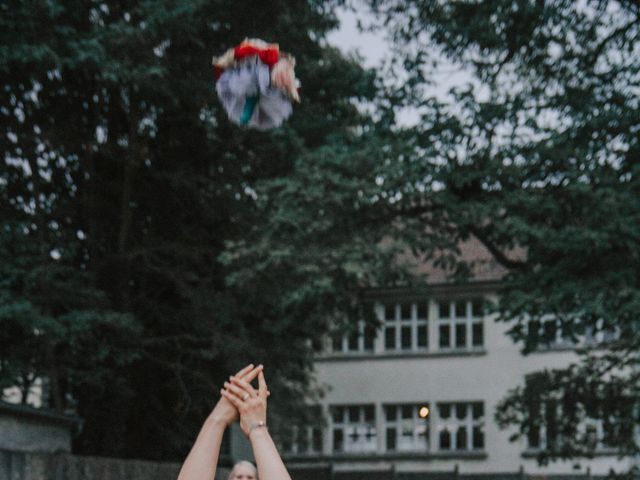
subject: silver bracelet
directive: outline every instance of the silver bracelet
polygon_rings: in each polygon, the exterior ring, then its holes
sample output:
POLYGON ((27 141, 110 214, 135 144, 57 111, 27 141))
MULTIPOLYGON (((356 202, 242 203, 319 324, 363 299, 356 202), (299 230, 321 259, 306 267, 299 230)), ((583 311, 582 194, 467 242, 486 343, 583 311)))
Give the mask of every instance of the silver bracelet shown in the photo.
POLYGON ((251 425, 247 434, 248 438, 254 430, 258 428, 263 428, 267 429, 267 426, 265 421, 260 420, 260 421, 251 425))

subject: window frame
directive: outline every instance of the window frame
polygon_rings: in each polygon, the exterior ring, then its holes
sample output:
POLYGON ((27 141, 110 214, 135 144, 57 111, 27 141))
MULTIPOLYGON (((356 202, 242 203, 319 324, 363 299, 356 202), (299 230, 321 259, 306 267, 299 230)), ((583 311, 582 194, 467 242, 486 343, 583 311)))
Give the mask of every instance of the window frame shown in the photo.
POLYGON ((384 451, 387 453, 426 453, 431 451, 430 430, 431 432, 431 413, 425 419, 419 416, 419 410, 424 407, 428 407, 430 413, 432 408, 429 402, 423 402, 421 403, 402 403, 382 404, 383 413, 382 420, 382 429, 384 433, 384 451), (398 448, 401 443, 400 441, 404 435, 404 427, 411 423, 412 439, 414 445, 410 448, 398 448), (395 448, 390 449, 388 444, 389 432, 390 429, 395 429, 395 448), (412 410, 410 419, 403 418, 402 407, 410 407, 412 410), (389 409, 395 408, 395 420, 389 420, 389 409), (424 438, 424 446, 418 445, 420 436, 424 438), (418 432, 421 423, 424 425, 424 433, 418 432))
POLYGON ((331 453, 346 454, 378 453, 378 431, 376 415, 376 403, 369 404, 339 404, 330 406, 331 453), (374 439, 368 444, 374 448, 358 448, 354 449, 346 447, 349 445, 347 440, 350 436, 353 437, 354 432, 358 435, 370 436, 369 440, 374 439), (342 443, 342 449, 336 449, 336 431, 341 431, 342 443), (351 415, 352 409, 358 409, 358 422, 351 422, 351 415), (371 421, 367 421, 367 408, 371 408, 373 417, 371 421), (336 422, 336 412, 341 409, 341 420, 336 422))
POLYGON ((435 300, 437 314, 434 323, 437 340, 437 347, 439 351, 471 351, 484 349, 486 337, 485 332, 484 312, 481 307, 480 314, 476 316, 474 310, 474 304, 483 300, 482 298, 472 298, 466 297, 464 298, 435 300), (458 345, 459 327, 463 327, 464 335, 464 345, 458 345), (480 332, 481 342, 476 344, 474 327, 480 326, 480 332), (445 326, 448 331, 448 344, 444 346, 442 341, 443 337, 442 333, 445 326), (460 317, 458 310, 458 305, 464 301, 464 315, 460 317), (448 317, 442 317, 442 305, 448 305, 448 317))
POLYGON ((447 401, 447 402, 436 402, 437 416, 436 441, 438 452, 475 452, 486 450, 485 415, 485 405, 483 401, 447 401), (466 440, 465 448, 458 448, 458 434, 462 426, 465 430, 466 440), (482 447, 474 447, 474 434, 476 428, 479 428, 482 435, 482 447), (449 433, 449 447, 443 449, 441 433, 446 429, 449 433), (458 405, 465 405, 466 413, 462 419, 458 417, 458 405), (476 418, 474 415, 474 406, 480 405, 482 414, 476 418), (449 414, 446 418, 442 416, 442 409, 445 405, 450 409, 449 414))
POLYGON ((376 329, 366 322, 362 320, 358 322, 357 330, 337 335, 331 338, 330 352, 334 354, 346 355, 361 354, 373 354, 375 351, 376 340, 378 335, 378 329, 376 329), (370 348, 367 348, 367 333, 373 329, 372 342, 370 348), (351 348, 351 342, 355 336, 357 344, 355 348, 351 348), (340 349, 336 349, 336 340, 339 340, 340 344, 340 349))
POLYGON ((430 350, 429 345, 429 299, 423 299, 418 301, 383 302, 381 309, 382 313, 381 318, 382 323, 381 327, 383 343, 382 348, 383 352, 390 353, 425 352, 430 350), (403 332, 409 329, 410 343, 408 347, 403 347, 403 332), (388 341, 387 332, 393 331, 393 347, 388 347, 388 341), (387 312, 387 308, 393 306, 393 317, 388 319, 387 312), (409 317, 403 316, 403 306, 409 306, 409 317), (422 339, 424 344, 420 346, 420 331, 423 327, 423 332, 422 339), (422 306, 424 315, 420 316, 420 306, 422 306))

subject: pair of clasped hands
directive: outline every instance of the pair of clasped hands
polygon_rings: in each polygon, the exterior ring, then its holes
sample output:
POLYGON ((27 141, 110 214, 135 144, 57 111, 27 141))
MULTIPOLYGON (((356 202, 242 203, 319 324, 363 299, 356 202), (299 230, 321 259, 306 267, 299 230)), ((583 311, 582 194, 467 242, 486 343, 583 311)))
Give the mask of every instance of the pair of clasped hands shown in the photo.
POLYGON ((248 437, 255 429, 266 427, 267 405, 267 399, 270 394, 267 387, 262 365, 254 366, 250 364, 229 378, 220 391, 221 397, 211 413, 212 417, 229 426, 239 418, 241 428, 248 437), (254 388, 251 383, 257 376, 258 382, 258 390, 254 388))

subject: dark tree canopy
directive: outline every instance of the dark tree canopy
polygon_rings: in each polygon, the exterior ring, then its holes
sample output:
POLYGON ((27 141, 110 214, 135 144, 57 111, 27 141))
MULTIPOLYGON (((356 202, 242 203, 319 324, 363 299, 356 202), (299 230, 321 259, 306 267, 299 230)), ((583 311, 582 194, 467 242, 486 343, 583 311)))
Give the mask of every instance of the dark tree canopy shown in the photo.
POLYGON ((520 388, 508 393, 495 416, 500 424, 534 443, 545 426, 548 442, 540 445, 539 461, 593 455, 596 448, 608 447, 627 457, 638 454, 640 317, 640 40, 637 2, 509 1, 382 1, 350 2, 355 9, 367 4, 375 14, 374 27, 390 31, 394 48, 385 76, 384 90, 375 102, 377 122, 366 126, 356 144, 337 143, 306 156, 286 179, 261 182, 259 194, 264 221, 254 225, 258 241, 232 245, 227 257, 236 261, 234 279, 241 282, 278 279, 278 271, 295 272, 281 287, 291 301, 315 312, 336 306, 336 318, 358 303, 360 289, 383 284, 407 285, 421 280, 405 275, 393 259, 407 250, 451 269, 453 278, 464 280, 471 267, 458 259, 457 245, 472 237, 479 240, 508 271, 495 310, 500 321, 509 322, 511 335, 525 353, 552 346, 558 338, 579 348, 580 355, 573 366, 529 375, 520 388), (459 69, 468 80, 445 95, 434 95, 434 82, 459 69), (409 106, 421 116, 411 128, 394 125, 395 114, 409 106))
POLYGON ((77 452, 154 459, 182 459, 226 375, 250 361, 267 363, 267 371, 278 371, 270 385, 274 396, 283 398, 273 416, 292 410, 310 389, 311 342, 326 330, 328 322, 297 315, 285 309, 269 284, 227 284, 230 270, 218 260, 226 242, 247 239, 258 214, 255 190, 260 181, 285 177, 303 156, 357 135, 366 118, 353 103, 375 96, 374 75, 326 44, 324 35, 337 24, 333 12, 338 2, 230 2, 190 0, 164 1, 95 1, 3 2, 0 6, 0 76, 0 142, 4 159, 0 164, 0 387, 18 385, 26 392, 36 377, 46 377, 52 409, 76 408, 86 424, 74 447, 77 452), (282 129, 264 133, 243 130, 228 123, 215 97, 211 59, 248 36, 277 42, 297 58, 297 72, 303 83, 302 102, 282 129))
MULTIPOLYGON (((325 45, 324 36, 336 23, 332 12, 339 2, 260 2, 260 12, 279 12, 264 23, 250 2, 186 1, 5 3, 0 6, 1 46, 0 140, 5 160, 0 167, 0 382, 26 388, 36 374, 49 377, 53 407, 64 410, 73 404, 88 421, 75 449, 80 452, 152 458, 177 458, 183 454, 225 374, 249 360, 268 362, 280 379, 271 388, 274 398, 302 398, 310 388, 312 353, 332 325, 353 325, 353 319, 369 319, 360 293, 371 286, 417 282, 393 260, 407 250, 448 267, 462 280, 469 268, 455 259, 457 244, 471 237, 478 238, 509 271, 496 309, 500 320, 510 323, 512 336, 527 353, 551 341, 551 331, 531 328, 552 318, 564 337, 576 342, 586 335, 607 335, 611 343, 589 350, 567 369, 535 373, 503 401, 497 421, 533 438, 542 425, 556 433, 541 451, 541 460, 592 454, 598 440, 626 455, 637 454, 640 332, 640 115, 640 54, 638 2, 367 0, 379 20, 391 31, 396 51, 385 82, 325 45), (210 58, 247 36, 276 41, 297 57, 303 101, 284 128, 268 133, 249 132, 229 125, 214 98, 210 58), (468 72, 469 84, 452 90, 446 100, 429 93, 442 62, 468 72), (409 105, 422 115, 414 128, 395 125, 394 113, 409 105), (595 439, 578 422, 582 415, 603 426, 605 438, 595 439)), ((275 417, 287 415, 293 406, 283 401, 275 417)))
MULTIPOLYGON (((603 424, 604 438, 596 439, 626 456, 639 454, 638 433, 640 426, 640 198, 640 5, 633 1, 536 1, 526 0, 461 2, 372 0, 367 3, 391 31, 396 49, 410 80, 403 86, 408 102, 422 113, 421 120, 412 131, 415 148, 409 162, 432 165, 428 182, 433 187, 425 195, 444 209, 458 240, 473 236, 480 240, 509 271, 498 305, 499 320, 511 323, 510 334, 528 352, 554 341, 559 330, 564 339, 583 346, 584 336, 607 337, 611 342, 598 348, 586 348, 579 361, 565 369, 535 373, 526 379, 524 386, 510 393, 496 415, 502 426, 517 426, 521 435, 535 436, 543 423, 558 435, 541 450, 540 461, 592 454, 596 445, 592 433, 581 434, 585 419, 603 424), (468 72, 469 84, 452 91, 448 102, 428 95, 437 70, 453 66, 468 72), (563 414, 540 416, 541 403, 563 414), (551 328, 539 332, 539 322, 550 324, 551 328)), ((423 225, 429 225, 434 211, 428 208, 422 213, 423 225)), ((403 200, 413 205, 422 203, 421 196, 404 196, 403 200)), ((425 176, 407 178, 407 184, 425 181, 425 176)))

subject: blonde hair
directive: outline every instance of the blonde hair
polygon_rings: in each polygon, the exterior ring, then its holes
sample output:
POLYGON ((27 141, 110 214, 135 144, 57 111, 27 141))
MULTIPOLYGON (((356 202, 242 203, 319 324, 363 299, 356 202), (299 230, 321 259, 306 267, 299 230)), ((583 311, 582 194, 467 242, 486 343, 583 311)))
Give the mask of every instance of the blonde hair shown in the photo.
POLYGON ((248 461, 244 460, 243 460, 236 463, 235 463, 228 476, 228 480, 232 480, 233 479, 236 468, 240 466, 244 466, 252 470, 257 480, 258 474, 257 469, 254 465, 254 464, 248 461))

